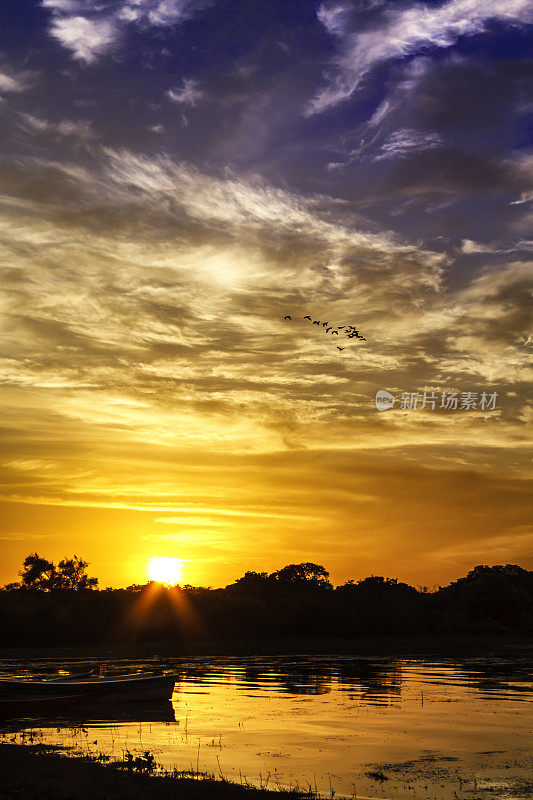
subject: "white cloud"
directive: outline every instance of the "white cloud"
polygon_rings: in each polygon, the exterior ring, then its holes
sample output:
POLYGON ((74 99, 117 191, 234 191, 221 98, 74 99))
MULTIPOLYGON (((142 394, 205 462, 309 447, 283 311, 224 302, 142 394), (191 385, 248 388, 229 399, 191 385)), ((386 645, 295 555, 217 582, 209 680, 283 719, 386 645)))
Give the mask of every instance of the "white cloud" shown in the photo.
POLYGON ((511 253, 520 249, 529 250, 531 247, 531 242, 520 240, 513 247, 507 248, 498 248, 497 246, 489 244, 484 244, 468 239, 463 239, 461 247, 461 251, 465 254, 479 254, 486 253, 500 254, 511 253))
POLYGON ((76 121, 64 120, 57 122, 51 122, 27 113, 20 113, 23 127, 27 130, 39 133, 54 135, 62 137, 77 139, 81 141, 88 141, 96 138, 96 134, 93 130, 90 122, 85 120, 76 121))
POLYGON ((437 148, 443 145, 443 139, 436 133, 424 133, 410 129, 401 129, 390 134, 380 148, 378 155, 376 155, 375 160, 383 160, 406 156, 414 152, 437 148))
POLYGON ((192 79, 184 79, 182 87, 169 90, 166 93, 167 97, 173 102, 183 105, 192 107, 196 106, 199 101, 205 97, 204 91, 198 88, 200 83, 192 79))
POLYGON ((75 59, 90 64, 95 62, 98 57, 109 50, 117 38, 117 27, 113 18, 88 19, 80 16, 68 16, 54 19, 49 30, 53 36, 60 41, 63 46, 71 51, 75 59))
POLYGON ((346 25, 346 16, 350 9, 349 5, 343 4, 340 4, 328 7, 321 5, 317 11, 317 17, 331 35, 341 36, 344 34, 346 25))
POLYGON ((35 78, 35 73, 28 71, 16 71, 3 64, 0 73, 0 101, 4 100, 1 96, 2 94, 19 93, 25 91, 30 85, 35 78))
POLYGON ((318 113, 350 97, 366 74, 378 63, 398 57, 411 55, 424 47, 445 48, 452 46, 460 36, 480 34, 486 29, 488 21, 493 19, 516 25, 525 24, 533 19, 531 0, 451 0, 440 6, 423 5, 419 3, 397 11, 390 8, 384 15, 382 25, 375 29, 358 32, 349 30, 345 3, 323 4, 317 13, 318 18, 331 34, 339 38, 342 44, 342 52, 336 59, 337 73, 326 88, 319 92, 308 108, 307 114, 318 113))
POLYGON ((528 192, 522 192, 520 198, 510 203, 512 205, 519 205, 527 203, 533 201, 533 190, 528 192))
MULTIPOLYGON (((212 0, 154 0, 152 2, 144 3, 142 12, 145 18, 154 26, 170 26, 186 20, 190 18, 203 9, 212 4, 212 0)), ((140 7, 140 0, 134 0, 126 5, 140 7)))
POLYGON ((42 5, 47 8, 51 8, 52 10, 64 13, 70 13, 74 14, 78 13, 82 10, 90 10, 90 3, 86 2, 80 2, 80 0, 42 0, 42 5))
POLYGON ((128 24, 135 24, 139 26, 170 27, 186 21, 205 8, 212 4, 213 0, 116 0, 110 3, 101 3, 94 0, 41 0, 42 4, 52 12, 52 20, 48 31, 72 52, 74 58, 87 64, 94 63, 98 57, 106 53, 118 39, 128 24))
POLYGON ((462 241, 462 245, 461 249, 464 254, 496 253, 503 252, 507 252, 498 249, 492 245, 484 244, 469 239, 465 239, 462 241))
POLYGON ((2 72, 0 75, 0 92, 21 92, 25 88, 23 83, 18 79, 12 76, 2 72))

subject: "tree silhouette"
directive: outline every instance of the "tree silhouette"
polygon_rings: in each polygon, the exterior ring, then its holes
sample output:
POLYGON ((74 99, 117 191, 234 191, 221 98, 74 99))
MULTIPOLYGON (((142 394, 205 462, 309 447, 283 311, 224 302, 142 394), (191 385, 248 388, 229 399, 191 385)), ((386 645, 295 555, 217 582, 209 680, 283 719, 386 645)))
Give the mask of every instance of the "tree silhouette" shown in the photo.
POLYGON ((55 588, 57 573, 54 563, 41 557, 36 553, 28 555, 24 560, 23 569, 19 572, 22 587, 30 590, 51 591, 55 588))
POLYGON ((422 591, 394 578, 372 576, 332 588, 326 567, 310 562, 288 565, 272 573, 248 571, 231 585, 216 589, 186 586, 165 588, 156 583, 98 590, 97 579, 87 576, 87 562, 76 556, 64 558, 57 564, 33 552, 25 558, 19 582, 0 589, 0 642, 15 645, 99 643, 113 640, 145 642, 165 641, 184 642, 190 638, 251 642, 299 637, 351 639, 368 636, 424 635, 457 633, 474 634, 526 634, 533 629, 533 573, 515 565, 477 566, 466 575, 435 591, 422 591), (193 631, 187 621, 191 615, 202 623, 193 631))
POLYGON ((53 562, 41 557, 36 553, 28 555, 24 560, 23 568, 19 573, 21 579, 20 583, 9 584, 8 589, 22 588, 29 590, 50 592, 50 591, 73 590, 77 591, 95 588, 98 584, 98 578, 89 578, 86 572, 89 563, 75 556, 62 559, 57 567, 53 562))
POLYGON ((311 585, 331 588, 331 584, 329 580, 329 573, 324 566, 309 562, 287 565, 279 571, 272 573, 272 578, 280 584, 285 585, 311 585))
POLYGON ((60 590, 83 590, 95 588, 98 584, 98 578, 87 577, 86 570, 88 566, 88 562, 81 559, 74 555, 73 558, 65 558, 59 562, 57 572, 57 584, 56 588, 60 590))
POLYGON ((268 574, 264 572, 247 571, 244 575, 236 581, 232 586, 234 592, 242 594, 262 594, 269 587, 270 581, 268 574))

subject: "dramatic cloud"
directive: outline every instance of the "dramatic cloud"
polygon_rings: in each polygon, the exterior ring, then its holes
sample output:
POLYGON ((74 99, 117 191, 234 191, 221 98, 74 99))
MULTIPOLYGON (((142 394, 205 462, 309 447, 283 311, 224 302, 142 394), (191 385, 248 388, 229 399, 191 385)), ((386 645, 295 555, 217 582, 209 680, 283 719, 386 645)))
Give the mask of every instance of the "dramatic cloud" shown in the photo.
POLYGON ((533 176, 528 153, 511 143, 525 140, 528 127, 528 99, 531 89, 529 71, 525 64, 489 59, 472 64, 466 56, 453 54, 434 62, 424 55, 393 68, 385 97, 367 111, 368 118, 343 137, 330 168, 337 184, 351 180, 355 188, 349 193, 365 210, 375 216, 378 210, 416 223, 418 229, 438 235, 453 228, 457 245, 464 238, 491 244, 499 252, 510 252, 527 234, 527 198, 533 176), (484 211, 480 216, 475 196, 483 203, 484 211))
POLYGON ((531 151, 527 149, 531 90, 524 29, 525 4, 449 0, 443 3, 323 2, 317 18, 314 4, 183 2, 175 0, 48 0, 27 6, 23 27, 14 3, 7 8, 10 42, 0 61, 0 257, 3 269, 0 410, 2 421, 2 582, 13 580, 33 540, 54 560, 75 551, 87 558, 104 583, 123 585, 143 580, 145 562, 161 550, 186 560, 186 581, 220 586, 248 569, 271 570, 309 559, 330 567, 335 581, 374 573, 420 582, 444 582, 471 568, 484 552, 527 565, 528 491, 525 456, 531 412, 527 402, 531 345, 530 308, 531 151), (495 395, 495 408, 444 408, 442 395, 495 395), (355 323, 367 342, 343 339, 327 331, 331 324, 355 323), (374 395, 383 388, 398 398, 393 411, 377 411, 374 395), (328 117, 301 114, 315 95, 328 117), (420 398, 416 409, 400 407, 411 394, 420 398), (436 408, 422 407, 424 397, 437 396, 436 408))
POLYGON ((362 31, 352 27, 351 8, 349 4, 327 3, 320 6, 317 16, 328 32, 340 40, 342 51, 335 61, 336 74, 329 82, 327 87, 319 92, 308 109, 308 113, 318 113, 350 97, 370 70, 379 63, 393 59, 408 56, 428 48, 450 48, 460 36, 471 36, 484 32, 491 20, 513 25, 523 25, 533 20, 533 14, 529 0, 510 0, 504 3, 496 0, 450 0, 442 5, 436 6, 417 3, 409 7, 396 9, 386 8, 373 27, 362 31))
MULTIPOLYGON (((525 443, 523 388, 527 376, 525 342, 528 320, 527 266, 514 262, 490 271, 454 292, 444 290, 445 257, 402 242, 388 234, 355 229, 343 204, 326 195, 305 196, 243 177, 208 174, 166 157, 144 157, 108 148, 100 151, 90 169, 37 160, 19 165, 17 181, 5 167, 0 182, 10 195, 0 233, 1 256, 5 266, 6 356, 2 361, 4 424, 11 431, 6 448, 6 499, 30 505, 134 512, 150 520, 151 531, 138 530, 146 553, 155 541, 177 542, 200 571, 205 558, 217 576, 232 562, 248 566, 256 551, 239 544, 244 529, 271 543, 271 520, 283 531, 282 560, 290 559, 291 541, 311 520, 330 544, 348 520, 331 508, 354 509, 368 531, 392 524, 374 510, 395 465, 382 462, 393 438, 401 464, 427 459, 444 470, 480 468, 516 469, 525 443), (493 412, 401 411, 377 417, 372 397, 383 386, 394 392, 497 391, 499 408, 493 412), (324 480, 340 461, 367 463, 368 474, 363 482, 349 471, 310 501, 314 478, 304 460, 295 457, 292 473, 296 487, 285 489, 281 453, 322 453, 324 480), (301 319, 307 313, 339 322, 357 321, 368 342, 339 353, 327 335, 301 319), (39 419, 42 460, 22 457, 31 447, 20 423, 20 407, 31 432, 39 419), (161 531, 171 514, 184 522, 179 536, 161 531), (140 450, 151 463, 149 486, 132 476, 143 472, 140 450), (192 556, 199 536, 206 543, 201 555, 192 556), (246 495, 234 486, 246 474, 246 495), (179 492, 171 474, 179 463, 179 492), (233 520, 221 536, 219 520, 233 520), (262 507, 264 492, 277 497, 262 507), (27 199, 12 194, 17 186, 27 199)), ((319 537, 312 551, 316 559, 327 560, 319 537)), ((401 490, 389 486, 385 494, 400 504, 401 490)))
MULTIPOLYGON (((5 264, 14 270, 9 299, 14 349, 28 353, 38 344, 36 357, 3 364, 12 385, 54 386, 58 392, 78 387, 81 404, 62 401, 62 415, 83 413, 85 420, 130 419, 136 436, 148 425, 164 439, 182 429, 174 415, 163 425, 150 398, 156 386, 157 406, 179 403, 184 411, 189 440, 196 438, 187 409, 203 401, 228 419, 232 446, 277 448, 275 431, 284 438, 286 421, 292 420, 294 434, 322 405, 306 393, 328 384, 329 407, 315 431, 297 433, 300 440, 316 448, 328 428, 328 446, 339 436, 338 447, 370 442, 356 426, 356 440, 337 430, 334 416, 346 414, 348 376, 355 363, 362 386, 401 378, 401 385, 437 383, 444 389, 460 382, 522 381, 522 340, 527 324, 524 266, 511 264, 451 296, 443 294, 442 273, 447 261, 435 253, 397 241, 389 235, 359 231, 343 221, 343 209, 326 196, 305 197, 239 178, 211 176, 165 158, 150 159, 108 149, 100 154, 98 171, 78 174, 67 217, 51 204, 41 221, 15 222, 16 201, 2 234, 5 264), (300 318, 308 311, 343 321, 355 317, 373 345, 347 348, 340 363, 333 343, 303 322, 288 325, 281 320, 287 308, 300 318), (39 248, 43 253, 40 270, 29 281, 31 262, 39 248), (93 386, 106 405, 83 400, 93 386), (129 399, 109 406, 110 392, 119 398, 124 391, 129 399), (70 266, 53 278, 58 258, 70 266), (58 362, 58 349, 66 338, 70 344, 58 362), (296 401, 294 391, 305 386, 305 396, 296 401), (256 415, 260 408, 264 420, 259 431, 256 415), (253 367, 247 360, 250 352, 256 353, 253 367), (24 295, 23 314, 15 311, 24 295), (270 367, 276 352, 276 375, 270 367)), ((35 200, 40 205, 75 173, 53 164, 27 164, 34 178, 47 175, 46 183, 34 183, 35 200)), ((356 405, 365 419, 373 414, 368 387, 356 405)), ((459 420, 452 428, 442 419, 446 437, 465 435, 459 420)), ((406 422, 405 444, 419 433, 406 422)), ((212 429, 209 442, 226 440, 212 429)), ((211 426, 203 418, 197 434, 211 426)), ((195 445, 202 448, 203 432, 195 445)))

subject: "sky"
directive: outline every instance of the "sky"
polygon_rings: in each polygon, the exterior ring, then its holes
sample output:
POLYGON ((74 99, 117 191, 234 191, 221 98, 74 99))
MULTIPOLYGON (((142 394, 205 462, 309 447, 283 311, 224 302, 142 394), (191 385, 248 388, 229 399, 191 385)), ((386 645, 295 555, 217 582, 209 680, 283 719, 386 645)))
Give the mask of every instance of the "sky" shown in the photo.
POLYGON ((308 560, 325 565, 335 584, 375 574, 433 587, 451 581, 479 564, 515 563, 532 568, 530 444, 531 264, 531 29, 533 10, 529 0, 89 0, 18 0, 0 9, 0 262, 2 271, 0 583, 14 580, 25 556, 34 551, 54 561, 73 553, 88 560, 102 587, 143 583, 150 557, 181 558, 184 583, 222 587, 250 570, 271 571, 308 560), (354 325, 366 341, 327 334, 322 324, 354 325), (383 388, 395 397, 395 407, 378 412, 374 395, 383 388), (445 405, 455 392, 459 407, 445 405))

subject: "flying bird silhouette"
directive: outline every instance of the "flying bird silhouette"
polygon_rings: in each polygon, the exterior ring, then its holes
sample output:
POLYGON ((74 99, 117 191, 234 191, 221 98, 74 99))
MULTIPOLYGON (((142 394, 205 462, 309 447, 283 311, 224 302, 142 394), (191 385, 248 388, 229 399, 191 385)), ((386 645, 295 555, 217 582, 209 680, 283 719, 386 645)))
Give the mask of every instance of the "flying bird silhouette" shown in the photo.
MULTIPOLYGON (((336 325, 332 322, 331 326, 328 321, 323 322, 319 320, 313 320, 311 315, 304 315, 303 320, 311 321, 313 325, 322 326, 326 333, 338 336, 340 331, 348 339, 356 338, 362 341, 366 341, 365 337, 361 336, 358 329, 354 325, 350 324, 336 325)), ((288 314, 283 317, 285 321, 294 319, 288 314)), ((342 351, 347 348, 343 347, 337 346, 338 351, 342 351)))

